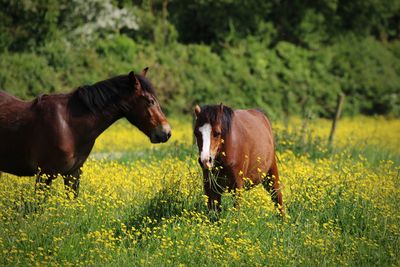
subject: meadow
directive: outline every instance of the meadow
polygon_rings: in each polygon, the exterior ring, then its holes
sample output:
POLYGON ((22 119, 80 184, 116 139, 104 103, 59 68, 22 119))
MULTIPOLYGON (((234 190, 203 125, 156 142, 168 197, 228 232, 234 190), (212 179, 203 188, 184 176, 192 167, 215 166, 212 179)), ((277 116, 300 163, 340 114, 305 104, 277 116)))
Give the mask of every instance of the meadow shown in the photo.
POLYGON ((288 123, 289 127, 279 122, 274 122, 275 136, 277 141, 278 165, 283 185, 283 194, 287 215, 285 221, 279 216, 267 193, 259 186, 243 193, 239 208, 234 208, 232 195, 224 195, 222 214, 208 214, 202 188, 202 174, 197 162, 197 147, 192 145, 191 118, 171 120, 173 135, 168 144, 152 145, 145 136, 125 121, 119 121, 99 137, 88 161, 84 166, 79 197, 73 201, 66 198, 61 178, 56 179, 46 195, 34 194, 34 177, 20 177, 4 174, 0 177, 0 266, 256 266, 400 266, 400 124, 400 120, 359 116, 340 120, 333 147, 327 147, 330 122, 322 119, 308 121, 306 129, 302 121, 294 119, 288 123))

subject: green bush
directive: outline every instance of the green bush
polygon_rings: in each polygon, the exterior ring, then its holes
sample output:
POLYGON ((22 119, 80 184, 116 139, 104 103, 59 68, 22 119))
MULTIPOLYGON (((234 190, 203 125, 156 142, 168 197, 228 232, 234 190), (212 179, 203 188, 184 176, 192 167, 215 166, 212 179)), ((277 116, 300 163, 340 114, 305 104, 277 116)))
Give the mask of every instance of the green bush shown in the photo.
POLYGON ((298 114, 305 116, 314 115, 328 117, 333 116, 338 92, 347 94, 343 112, 348 115, 363 114, 388 114, 400 117, 400 48, 398 24, 400 5, 396 0, 378 1, 367 0, 343 1, 251 1, 211 0, 179 1, 100 1, 96 0, 68 2, 64 0, 22 1, 0 1, 3 8, 0 12, 0 87, 26 99, 42 92, 70 91, 80 85, 92 83, 133 70, 138 72, 146 66, 150 67, 149 77, 156 87, 159 98, 167 113, 190 113, 195 103, 223 103, 238 108, 260 107, 272 118, 298 114))
MULTIPOLYGON (((399 99, 400 85, 400 58, 395 55, 396 51, 393 52, 381 43, 371 38, 361 39, 351 36, 341 40, 331 48, 335 53, 330 70, 337 78, 343 91, 348 97, 345 108, 348 113, 356 114, 360 112, 366 114, 385 114, 398 112, 399 99)), ((395 45, 391 49, 396 50, 395 45)))
POLYGON ((0 63, 3 70, 0 75, 0 87, 26 99, 42 92, 69 91, 83 84, 90 84, 117 75, 127 73, 132 70, 139 72, 146 66, 150 67, 149 78, 155 86, 160 100, 166 113, 191 113, 194 104, 216 104, 222 102, 235 108, 262 108, 272 119, 293 114, 305 116, 314 115, 328 117, 333 115, 338 93, 343 92, 347 95, 343 111, 349 115, 361 113, 372 114, 392 114, 399 117, 400 67, 400 45, 396 43, 386 45, 369 38, 362 39, 350 36, 338 40, 335 45, 324 47, 314 50, 305 49, 287 42, 279 42, 275 47, 270 48, 268 42, 256 37, 249 37, 218 52, 213 51, 209 45, 185 45, 176 43, 160 46, 137 42, 124 35, 118 35, 83 46, 72 44, 62 39, 56 39, 37 49, 37 53, 5 53, 1 56, 0 63))
POLYGON ((54 70, 48 63, 46 59, 37 55, 30 53, 11 54, 7 53, 3 53, 0 57, 0 88, 9 92, 23 99, 29 99, 41 93, 50 93, 55 91, 60 85, 57 73, 54 70))

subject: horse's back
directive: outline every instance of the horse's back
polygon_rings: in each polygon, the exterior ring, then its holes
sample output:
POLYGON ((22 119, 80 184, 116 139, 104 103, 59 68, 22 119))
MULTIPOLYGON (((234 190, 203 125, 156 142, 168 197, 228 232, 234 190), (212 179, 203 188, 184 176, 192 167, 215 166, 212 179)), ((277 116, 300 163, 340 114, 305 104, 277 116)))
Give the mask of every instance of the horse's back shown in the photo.
MULTIPOLYGON (((261 111, 255 110, 235 110, 232 123, 231 134, 231 138, 229 148, 230 160, 233 165, 237 165, 244 173, 248 177, 258 177, 257 169, 267 172, 272 165, 275 155, 274 140, 270 123, 268 119, 261 111)), ((252 181, 260 182, 256 179, 252 181)))
POLYGON ((254 109, 247 110, 236 110, 234 114, 234 119, 235 117, 237 127, 242 134, 244 138, 251 142, 266 143, 270 146, 274 145, 273 139, 272 128, 270 123, 268 119, 261 111, 254 109))
POLYGON ((31 108, 32 102, 23 101, 19 99, 12 95, 0 90, 0 136, 5 134, 10 133, 14 134, 20 130, 25 126, 30 123, 33 115, 31 108))
POLYGON ((10 101, 15 100, 19 100, 18 98, 2 90, 0 90, 0 104, 10 101))
POLYGON ((35 171, 35 163, 29 160, 29 146, 34 120, 34 114, 31 109, 31 102, 23 101, 3 91, 0 91, 0 171, 3 171, 19 175, 32 175, 35 171))
POLYGON ((66 173, 72 169, 76 164, 74 135, 68 121, 69 117, 67 104, 69 99, 69 94, 40 95, 30 102, 21 101, 6 94, 7 100, 2 101, 0 105, 0 171, 3 171, 18 175, 30 175, 35 174, 39 165, 43 173, 51 174, 60 173, 66 173))

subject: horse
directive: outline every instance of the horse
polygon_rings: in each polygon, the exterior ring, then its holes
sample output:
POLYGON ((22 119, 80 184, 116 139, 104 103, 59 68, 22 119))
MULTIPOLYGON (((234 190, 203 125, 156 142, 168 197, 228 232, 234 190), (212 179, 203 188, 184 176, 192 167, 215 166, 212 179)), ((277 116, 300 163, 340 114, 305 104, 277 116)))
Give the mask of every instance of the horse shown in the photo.
POLYGON ((203 171, 204 191, 208 198, 208 210, 221 211, 221 195, 226 189, 240 194, 241 189, 246 188, 250 185, 256 185, 261 183, 270 194, 272 199, 282 216, 284 216, 284 209, 276 158, 274 140, 271 125, 268 119, 261 111, 253 109, 245 110, 235 110, 222 104, 218 105, 206 105, 201 107, 196 105, 194 110, 196 118, 194 128, 194 133, 199 151, 198 161, 203 171))
POLYGON ((119 119, 124 117, 132 124, 149 137, 152 143, 166 142, 171 137, 171 129, 157 99, 153 85, 146 77, 147 67, 140 74, 136 74, 132 71, 125 75, 121 75, 89 85, 79 87, 71 92, 58 94, 43 94, 30 101, 23 101, 3 91, 0 91, 0 173, 4 172, 19 176, 36 176, 36 188, 43 188, 51 185, 52 181, 59 175, 63 176, 65 188, 72 191, 75 199, 78 195, 81 168, 88 157, 95 143, 96 138, 111 125, 119 119))

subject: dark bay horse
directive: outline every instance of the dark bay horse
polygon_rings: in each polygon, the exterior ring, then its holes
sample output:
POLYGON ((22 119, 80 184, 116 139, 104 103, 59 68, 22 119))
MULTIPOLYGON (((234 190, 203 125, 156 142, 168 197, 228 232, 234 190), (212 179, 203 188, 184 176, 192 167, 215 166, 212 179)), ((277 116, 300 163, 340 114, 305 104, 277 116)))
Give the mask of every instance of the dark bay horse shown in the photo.
POLYGON ((93 148, 96 138, 113 123, 123 117, 147 135, 152 143, 166 142, 171 135, 171 130, 157 100, 153 86, 145 76, 149 68, 145 68, 140 75, 132 73, 115 77, 87 86, 83 86, 69 93, 61 94, 41 95, 31 101, 22 101, 4 91, 0 91, 0 171, 20 176, 30 176, 37 175, 36 185, 50 185, 53 179, 59 174, 63 175, 65 186, 73 190, 75 197, 78 193, 81 168, 93 148))
POLYGON ((281 215, 284 215, 282 197, 276 160, 274 140, 270 123, 266 116, 261 112, 257 110, 234 110, 221 104, 211 106, 195 107, 196 122, 194 132, 199 150, 199 163, 203 170, 205 194, 208 196, 208 205, 209 209, 220 210, 221 196, 225 188, 235 191, 244 188, 248 182, 254 185, 262 183, 265 189, 271 193, 271 197, 277 207, 279 208, 281 215))

